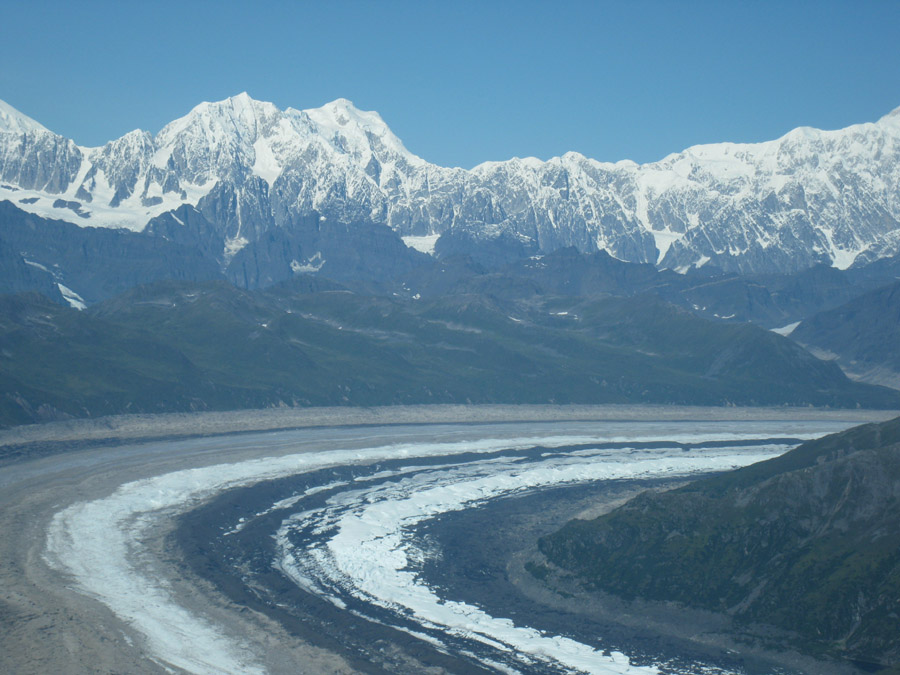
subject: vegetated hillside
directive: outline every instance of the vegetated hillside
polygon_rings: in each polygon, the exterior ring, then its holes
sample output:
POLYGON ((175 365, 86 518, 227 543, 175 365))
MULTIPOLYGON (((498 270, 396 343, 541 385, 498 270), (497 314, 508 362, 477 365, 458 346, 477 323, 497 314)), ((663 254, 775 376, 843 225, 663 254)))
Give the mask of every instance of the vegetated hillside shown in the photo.
POLYGON ((56 304, 35 293, 0 297, 0 421, 5 425, 26 423, 65 416, 83 417, 117 413, 229 408, 264 405, 263 401, 243 389, 212 380, 179 350, 156 338, 151 332, 126 325, 114 324, 56 304))
POLYGON ((790 336, 797 342, 816 350, 834 356, 845 371, 870 382, 878 382, 900 389, 900 281, 862 295, 837 308, 819 313, 802 322, 790 336))
MULTIPOLYGON (((455 291, 486 293, 506 298, 525 298, 531 295, 587 296, 605 294, 624 296, 651 293, 706 318, 750 322, 769 328, 778 328, 801 320, 818 312, 839 306, 864 293, 894 280, 893 269, 883 262, 849 270, 840 270, 821 264, 793 274, 767 275, 735 275, 706 267, 680 274, 670 270, 658 270, 650 264, 631 263, 616 259, 603 251, 591 254, 579 253, 575 248, 565 248, 540 257, 515 261, 502 267, 480 271, 471 270, 456 283, 455 291)), ((428 293, 433 275, 410 283, 428 293)))
POLYGON ((358 405, 445 402, 518 403, 638 403, 900 407, 900 392, 850 382, 836 365, 817 360, 790 340, 748 324, 724 324, 700 319, 653 296, 580 298, 532 297, 526 301, 506 302, 482 295, 451 295, 432 300, 396 299, 357 294, 315 277, 305 277, 262 291, 243 291, 224 282, 192 283, 167 282, 136 289, 80 312, 53 304, 35 293, 0 297, 0 379, 3 423, 22 423, 61 414, 87 416, 123 412, 349 404, 358 405))
POLYGON ((725 612, 744 622, 763 622, 794 633, 798 645, 812 652, 825 652, 876 665, 900 664, 900 420, 866 425, 804 444, 781 457, 696 482, 666 493, 645 493, 616 510, 589 522, 576 520, 540 541, 540 548, 551 562, 575 574, 587 588, 725 612))

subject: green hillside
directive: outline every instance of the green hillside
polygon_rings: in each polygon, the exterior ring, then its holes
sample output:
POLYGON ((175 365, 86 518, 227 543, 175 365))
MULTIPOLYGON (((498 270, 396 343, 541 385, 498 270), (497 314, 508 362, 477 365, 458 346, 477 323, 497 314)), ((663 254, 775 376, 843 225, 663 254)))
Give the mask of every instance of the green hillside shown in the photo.
POLYGON ((819 361, 791 341, 751 325, 709 322, 651 296, 578 298, 533 297, 527 300, 501 301, 487 295, 463 294, 424 300, 378 297, 351 292, 335 284, 300 279, 264 290, 244 291, 223 282, 168 282, 140 287, 80 312, 51 303, 35 293, 0 297, 0 422, 9 425, 65 415, 88 416, 126 412, 149 412, 279 406, 380 405, 411 403, 640 403, 900 407, 900 392, 850 382, 835 365, 819 361))
POLYGON ((670 492, 641 495, 615 511, 591 521, 574 521, 540 541, 540 549, 552 563, 575 574, 586 588, 728 613, 744 623, 757 622, 772 625, 795 634, 795 643, 808 651, 835 655, 880 668, 900 664, 900 420, 870 424, 804 444, 779 458, 699 481, 670 492))

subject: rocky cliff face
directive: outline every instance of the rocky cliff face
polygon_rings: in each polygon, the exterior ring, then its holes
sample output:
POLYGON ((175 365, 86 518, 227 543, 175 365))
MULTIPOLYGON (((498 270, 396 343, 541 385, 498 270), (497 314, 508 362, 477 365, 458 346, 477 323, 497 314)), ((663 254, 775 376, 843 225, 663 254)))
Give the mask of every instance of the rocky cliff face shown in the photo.
MULTIPOLYGON (((206 255, 202 248, 193 241, 183 241, 170 237, 105 228, 80 228, 64 221, 51 221, 24 213, 7 202, 0 202, 0 293, 12 293, 36 289, 46 297, 81 308, 141 284, 167 279, 198 281, 223 278, 214 258, 206 255)), ((178 212, 184 221, 200 226, 202 218, 188 207, 178 212)))
POLYGON ((900 109, 875 122, 832 132, 801 128, 769 143, 700 145, 650 164, 602 163, 572 152, 545 162, 532 158, 486 163, 469 170, 433 165, 407 151, 377 113, 361 111, 343 98, 311 111, 284 110, 242 94, 220 102, 201 104, 154 136, 137 130, 99 148, 81 148, 6 105, 0 106, 0 196, 36 214, 86 225, 143 230, 151 219, 188 203, 214 225, 223 267, 243 247, 275 229, 290 229, 314 212, 337 222, 386 225, 403 237, 452 234, 442 248, 452 252, 489 251, 493 241, 498 254, 533 255, 572 245, 584 252, 604 250, 620 259, 679 270, 709 264, 737 272, 792 272, 823 262, 840 268, 898 253, 900 242, 900 109))

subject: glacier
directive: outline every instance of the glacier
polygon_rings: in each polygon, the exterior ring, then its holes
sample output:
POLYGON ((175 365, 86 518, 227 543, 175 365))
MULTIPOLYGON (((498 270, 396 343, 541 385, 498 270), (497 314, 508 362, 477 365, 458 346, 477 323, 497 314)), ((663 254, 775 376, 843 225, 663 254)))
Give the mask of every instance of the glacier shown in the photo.
MULTIPOLYGON (((325 538, 321 567, 298 570, 296 559, 286 547, 281 565, 298 582, 340 579, 352 593, 362 593, 374 603, 388 603, 419 618, 425 627, 468 636, 502 651, 520 649, 531 659, 559 664, 567 670, 618 674, 655 672, 653 667, 633 667, 625 656, 616 652, 607 656, 586 645, 491 616, 477 608, 442 601, 402 569, 419 554, 405 546, 401 532, 416 521, 513 492, 551 485, 617 478, 690 474, 744 465, 782 451, 785 447, 741 447, 741 441, 780 436, 815 438, 831 430, 835 423, 782 421, 727 423, 578 423, 496 427, 441 427, 445 442, 389 442, 402 434, 393 428, 367 430, 365 438, 340 440, 334 430, 316 442, 303 431, 203 441, 207 448, 239 446, 253 451, 257 458, 216 463, 214 452, 202 466, 161 473, 122 484, 111 495, 66 506, 54 515, 47 531, 45 558, 50 565, 71 575, 76 590, 101 602, 144 638, 149 659, 191 672, 266 672, 262 658, 246 640, 230 634, 209 617, 193 614, 171 591, 165 579, 165 564, 147 555, 144 542, 159 526, 225 490, 334 466, 353 465, 365 474, 366 466, 388 460, 412 461, 433 458, 464 458, 457 466, 433 465, 379 473, 377 467, 364 480, 381 477, 391 480, 372 486, 330 482, 274 504, 258 516, 280 509, 299 509, 305 496, 346 485, 348 490, 330 499, 330 507, 317 516, 324 531, 335 524, 336 533, 325 538), (604 443, 663 441, 698 443, 713 440, 733 442, 733 446, 695 452, 656 450, 582 450, 567 454, 565 446, 604 443), (535 447, 559 449, 534 463, 519 466, 517 453, 535 447)), ((292 527, 297 519, 289 516, 282 529, 292 527)), ((242 517, 225 536, 246 524, 242 517)))

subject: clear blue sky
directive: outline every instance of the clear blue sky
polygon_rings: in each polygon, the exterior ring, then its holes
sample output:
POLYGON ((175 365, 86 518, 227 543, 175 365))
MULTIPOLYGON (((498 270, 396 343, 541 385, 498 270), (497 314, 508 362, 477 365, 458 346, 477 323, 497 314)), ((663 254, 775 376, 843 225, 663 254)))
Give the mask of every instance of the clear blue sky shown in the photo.
POLYGON ((600 160, 652 161, 696 143, 768 140, 800 125, 833 128, 874 120, 900 105, 900 1, 629 2, 429 1, 202 2, 189 0, 142 2, 0 2, 0 98, 81 145, 99 145, 137 127, 154 132, 203 100, 219 100, 242 91, 282 107, 313 108, 339 97, 349 98, 360 108, 377 110, 410 150, 437 164, 470 167, 482 161, 532 155, 545 159, 573 149, 600 160))

